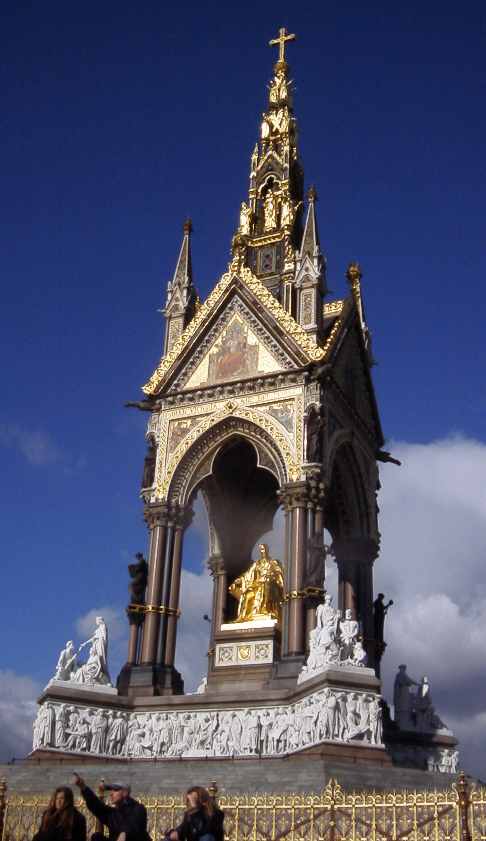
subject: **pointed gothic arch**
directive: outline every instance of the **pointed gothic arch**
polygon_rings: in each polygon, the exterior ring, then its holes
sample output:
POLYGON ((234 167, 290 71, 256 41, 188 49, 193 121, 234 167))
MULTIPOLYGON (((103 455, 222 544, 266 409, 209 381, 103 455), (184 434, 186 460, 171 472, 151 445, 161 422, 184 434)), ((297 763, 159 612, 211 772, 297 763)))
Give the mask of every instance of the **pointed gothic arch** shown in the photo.
POLYGON ((222 447, 236 437, 246 440, 251 444, 256 453, 259 467, 272 473, 280 486, 289 481, 289 474, 292 467, 290 450, 282 433, 275 434, 272 423, 266 430, 257 419, 238 414, 225 417, 203 429, 180 459, 173 473, 167 496, 169 501, 183 506, 187 505, 196 487, 205 477, 210 475, 215 460, 222 447))

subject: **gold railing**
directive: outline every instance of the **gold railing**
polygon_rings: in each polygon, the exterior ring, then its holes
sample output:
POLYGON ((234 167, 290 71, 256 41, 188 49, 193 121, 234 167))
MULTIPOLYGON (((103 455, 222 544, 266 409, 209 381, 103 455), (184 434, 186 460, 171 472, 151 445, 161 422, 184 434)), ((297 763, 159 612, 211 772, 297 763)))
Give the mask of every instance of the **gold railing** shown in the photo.
MULTIPOLYGON (((462 774, 451 787, 445 790, 389 792, 346 792, 333 780, 320 794, 244 795, 219 797, 218 801, 225 814, 225 836, 228 841, 354 841, 486 841, 486 788, 471 788, 462 774)), ((0 784, 0 829, 3 825, 2 841, 29 841, 37 829, 47 800, 46 796, 7 796, 0 784)), ((141 797, 149 813, 149 831, 154 841, 161 841, 166 831, 180 822, 184 806, 182 796, 141 797)), ((98 828, 93 818, 87 814, 90 833, 98 828)))

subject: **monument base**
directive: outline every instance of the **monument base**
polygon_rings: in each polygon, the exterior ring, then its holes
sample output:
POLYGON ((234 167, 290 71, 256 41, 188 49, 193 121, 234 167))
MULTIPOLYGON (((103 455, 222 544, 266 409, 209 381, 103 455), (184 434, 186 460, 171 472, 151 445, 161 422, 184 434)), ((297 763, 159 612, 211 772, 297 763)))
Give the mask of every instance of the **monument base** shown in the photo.
POLYGON ((289 756, 306 752, 321 755, 337 747, 345 755, 371 757, 382 763, 386 756, 382 736, 380 682, 365 669, 328 668, 325 672, 292 689, 264 689, 240 682, 230 693, 227 686, 195 695, 153 695, 152 672, 136 672, 142 678, 141 689, 151 691, 135 696, 107 696, 101 692, 89 694, 70 686, 51 685, 43 693, 34 730, 34 750, 51 751, 55 754, 157 760, 204 758, 227 759, 271 758, 289 756))
POLYGON ((120 695, 131 697, 148 697, 166 695, 181 695, 184 691, 184 683, 180 674, 174 667, 127 664, 122 668, 117 681, 117 688, 120 695))

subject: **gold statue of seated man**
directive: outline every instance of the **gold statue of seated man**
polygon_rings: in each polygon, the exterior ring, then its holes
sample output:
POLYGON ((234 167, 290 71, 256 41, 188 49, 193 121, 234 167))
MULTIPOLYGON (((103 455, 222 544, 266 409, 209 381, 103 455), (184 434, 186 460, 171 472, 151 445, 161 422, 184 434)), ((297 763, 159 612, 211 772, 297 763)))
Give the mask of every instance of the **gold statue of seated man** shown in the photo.
POLYGON ((248 622, 263 618, 269 618, 278 619, 284 590, 283 571, 280 562, 269 557, 267 545, 262 543, 259 547, 260 556, 249 568, 230 585, 229 591, 232 596, 239 600, 236 622, 248 622))

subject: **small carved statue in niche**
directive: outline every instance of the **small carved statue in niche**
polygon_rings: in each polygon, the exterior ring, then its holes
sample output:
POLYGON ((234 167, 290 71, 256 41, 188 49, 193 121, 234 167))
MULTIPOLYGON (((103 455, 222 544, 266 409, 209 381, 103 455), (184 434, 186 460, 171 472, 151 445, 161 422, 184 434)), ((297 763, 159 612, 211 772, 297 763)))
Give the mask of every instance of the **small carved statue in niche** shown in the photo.
POLYGON ((312 463, 318 463, 322 461, 322 435, 324 427, 324 420, 322 406, 318 410, 314 405, 309 412, 307 423, 307 435, 306 458, 307 462, 312 463))
POLYGON ((250 235, 251 217, 252 216, 250 207, 244 202, 242 202, 240 208, 240 216, 239 233, 243 235, 250 235))
POLYGON ((278 561, 269 557, 267 544, 259 544, 260 556, 249 568, 230 585, 229 591, 232 596, 239 600, 237 617, 236 622, 245 622, 254 620, 258 618, 271 618, 278 619, 280 606, 282 600, 284 587, 282 567, 278 561))
POLYGON ((275 195, 271 187, 267 192, 264 199, 264 231, 269 231, 275 229, 277 226, 277 203, 275 195))
POLYGON ((147 584, 148 574, 148 565, 142 553, 138 552, 135 556, 137 563, 129 564, 128 569, 131 580, 129 585, 130 599, 131 604, 145 604, 145 592, 147 584))
POLYGON ((281 226, 290 226, 293 224, 295 213, 294 208, 290 199, 289 195, 284 195, 282 200, 281 213, 281 226))
POLYGON ((142 481, 142 489, 152 487, 155 476, 156 460, 157 450, 154 444, 150 443, 148 446, 144 462, 142 481))

